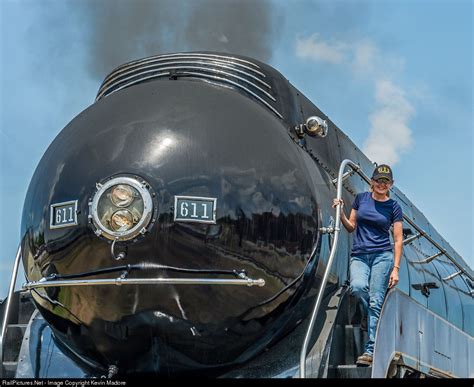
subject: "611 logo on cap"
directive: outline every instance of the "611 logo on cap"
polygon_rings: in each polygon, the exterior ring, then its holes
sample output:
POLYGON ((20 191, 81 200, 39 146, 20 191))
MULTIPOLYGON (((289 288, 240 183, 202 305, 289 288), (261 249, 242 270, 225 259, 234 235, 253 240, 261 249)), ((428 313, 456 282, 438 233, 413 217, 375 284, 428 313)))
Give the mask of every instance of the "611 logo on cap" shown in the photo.
POLYGON ((384 166, 380 167, 376 170, 380 173, 385 173, 389 174, 390 173, 390 169, 388 167, 384 166))

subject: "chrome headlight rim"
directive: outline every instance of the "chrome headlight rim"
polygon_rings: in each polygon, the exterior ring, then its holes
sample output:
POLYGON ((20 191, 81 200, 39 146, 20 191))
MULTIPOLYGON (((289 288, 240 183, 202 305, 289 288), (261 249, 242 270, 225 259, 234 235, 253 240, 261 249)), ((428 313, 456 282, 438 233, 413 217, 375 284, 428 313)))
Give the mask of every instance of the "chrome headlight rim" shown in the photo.
MULTIPOLYGON (((135 239, 139 236, 144 234, 151 225, 152 218, 155 212, 152 195, 150 191, 150 185, 143 179, 136 176, 132 177, 128 176, 113 177, 103 183, 96 183, 96 190, 89 202, 89 218, 95 227, 95 235, 102 236, 112 241, 127 241, 135 239), (140 219, 135 226, 128 230, 124 231, 114 231, 110 228, 105 226, 100 219, 98 209, 99 203, 105 193, 112 187, 121 184, 128 185, 137 190, 143 202, 143 212, 140 219)), ((125 209, 128 207, 123 207, 115 206, 119 209, 125 209)))

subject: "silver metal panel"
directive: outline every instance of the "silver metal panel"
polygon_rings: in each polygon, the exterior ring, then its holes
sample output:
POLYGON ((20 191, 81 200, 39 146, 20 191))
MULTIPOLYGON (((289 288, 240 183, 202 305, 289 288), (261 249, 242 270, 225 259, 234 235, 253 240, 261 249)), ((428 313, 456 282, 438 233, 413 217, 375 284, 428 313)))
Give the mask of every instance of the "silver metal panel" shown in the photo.
POLYGON ((372 377, 381 378, 387 377, 388 370, 394 358, 400 358, 399 362, 402 362, 410 367, 422 372, 450 377, 472 378, 474 374, 474 338, 421 305, 405 294, 397 289, 393 289, 388 294, 380 316, 376 340, 372 373, 372 377))

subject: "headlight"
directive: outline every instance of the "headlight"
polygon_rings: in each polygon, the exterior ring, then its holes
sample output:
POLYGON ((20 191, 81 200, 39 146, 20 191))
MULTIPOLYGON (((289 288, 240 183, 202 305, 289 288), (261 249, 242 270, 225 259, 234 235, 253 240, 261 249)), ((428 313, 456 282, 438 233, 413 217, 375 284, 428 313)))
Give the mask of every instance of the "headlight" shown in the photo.
POLYGON ((133 226, 133 217, 131 213, 127 210, 119 210, 114 213, 111 218, 110 222, 111 228, 115 231, 125 231, 130 230, 133 226))
POLYGON ((129 206, 132 201, 133 201, 135 192, 134 192, 132 187, 124 184, 121 184, 114 186, 111 192, 111 199, 114 204, 119 207, 125 207, 129 206))
POLYGON ((130 177, 119 177, 109 180, 104 184, 97 184, 97 191, 89 204, 90 208, 90 212, 89 217, 94 225, 96 234, 101 235, 111 240, 126 241, 134 238, 138 235, 144 233, 151 220, 153 211, 153 203, 152 198, 146 183, 130 177))

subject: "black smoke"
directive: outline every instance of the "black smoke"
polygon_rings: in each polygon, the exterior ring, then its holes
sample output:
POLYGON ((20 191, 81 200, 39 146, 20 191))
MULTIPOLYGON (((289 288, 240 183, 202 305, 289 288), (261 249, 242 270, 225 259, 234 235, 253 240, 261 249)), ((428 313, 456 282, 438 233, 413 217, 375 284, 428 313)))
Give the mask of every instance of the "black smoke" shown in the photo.
POLYGON ((278 42, 280 18, 275 6, 267 0, 103 0, 85 0, 71 3, 71 11, 79 14, 88 30, 88 40, 86 46, 90 50, 88 62, 89 70, 94 79, 99 80, 120 64, 147 56, 180 51, 214 51, 246 55, 265 62, 270 61, 274 44, 278 42))

